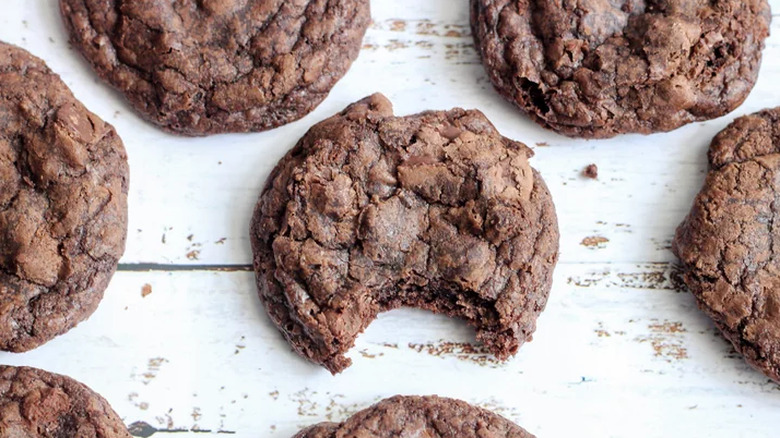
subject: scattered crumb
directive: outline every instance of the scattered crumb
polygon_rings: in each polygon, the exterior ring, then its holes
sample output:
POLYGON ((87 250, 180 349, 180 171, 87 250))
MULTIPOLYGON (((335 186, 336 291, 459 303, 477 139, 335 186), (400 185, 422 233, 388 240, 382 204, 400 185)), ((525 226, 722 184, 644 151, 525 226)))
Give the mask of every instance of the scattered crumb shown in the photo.
POLYGON ((186 254, 187 259, 192 260, 199 260, 200 250, 192 250, 186 254))
POLYGON ((192 242, 193 238, 194 238, 194 234, 191 234, 187 236, 187 240, 191 242, 192 242))
POLYGON ((549 143, 545 142, 538 142, 536 143, 535 143, 537 147, 548 147, 549 145, 549 143))
POLYGON ((594 248, 599 247, 609 242, 609 239, 602 236, 591 236, 583 239, 580 244, 585 247, 594 248))
POLYGON ((214 243, 217 245, 222 245, 226 242, 226 238, 224 237, 222 238, 221 238, 214 243))
POLYGON ((141 293, 142 297, 144 297, 144 298, 152 293, 152 287, 151 285, 147 283, 142 286, 141 293))
POLYGON ((583 170, 582 175, 587 178, 594 179, 598 179, 598 168, 596 164, 590 164, 583 170))

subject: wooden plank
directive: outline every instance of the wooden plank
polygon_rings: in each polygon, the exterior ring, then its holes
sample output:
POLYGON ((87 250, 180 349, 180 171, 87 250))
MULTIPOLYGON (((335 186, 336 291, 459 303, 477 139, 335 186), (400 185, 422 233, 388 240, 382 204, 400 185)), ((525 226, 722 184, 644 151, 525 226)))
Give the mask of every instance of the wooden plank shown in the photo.
POLYGON ((351 354, 355 364, 344 373, 335 377, 295 355, 267 319, 255 295, 251 272, 124 272, 117 275, 97 313, 76 329, 39 349, 23 355, 0 354, 0 362, 42 367, 76 377, 107 397, 127 423, 143 422, 156 429, 191 432, 157 433, 154 437, 197 437, 196 431, 234 433, 238 436, 291 436, 297 429, 319 421, 341 419, 381 398, 395 394, 439 394, 461 398, 494 409, 542 436, 702 436, 771 436, 780 426, 780 388, 749 368, 694 305, 691 295, 678 292, 675 271, 667 264, 595 264, 591 266, 563 264, 557 271, 554 290, 533 342, 522 347, 517 357, 502 365, 473 345, 473 332, 462 323, 411 309, 385 313, 361 336, 351 354))
MULTIPOLYGON (((129 150, 132 172, 130 236, 124 263, 189 264, 247 264, 251 260, 247 235, 249 218, 259 191, 274 164, 312 124, 342 109, 347 104, 376 91, 382 91, 395 102, 398 115, 457 106, 481 108, 505 135, 524 141, 536 149, 535 166, 543 173, 556 199, 562 228, 562 260, 569 262, 667 262, 673 259, 667 249, 675 227, 685 214, 704 176, 706 147, 714 134, 737 116, 780 103, 780 89, 775 78, 780 77, 780 20, 775 20, 765 53, 761 79, 745 104, 729 116, 709 122, 692 125, 670 133, 645 137, 633 135, 602 141, 573 140, 545 131, 524 118, 491 89, 474 50, 468 26, 467 2, 449 0, 374 2, 374 21, 359 60, 326 101, 312 114, 296 123, 266 133, 190 139, 167 135, 139 119, 117 94, 99 82, 75 52, 68 49, 54 0, 5 0, 6 13, 0 19, 0 38, 24 46, 45 59, 67 82, 88 107, 116 125, 129 150), (598 182, 579 177, 584 167, 595 162, 601 170, 598 182), (595 248, 581 245, 587 237, 600 237, 609 240, 595 248)), ((780 11, 780 0, 770 1, 775 11, 780 11)))

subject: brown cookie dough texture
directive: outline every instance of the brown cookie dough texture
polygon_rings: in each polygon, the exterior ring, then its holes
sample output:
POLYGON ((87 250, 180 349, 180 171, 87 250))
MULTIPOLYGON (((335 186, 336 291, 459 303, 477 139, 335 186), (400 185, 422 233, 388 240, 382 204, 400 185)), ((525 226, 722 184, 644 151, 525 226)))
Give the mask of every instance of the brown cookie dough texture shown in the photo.
POLYGON ((758 74, 764 42, 769 33, 770 9, 766 0, 586 0, 571 1, 550 0, 471 0, 473 34, 487 72, 496 89, 542 126, 572 137, 605 138, 624 133, 649 133, 672 130, 691 122, 712 119, 730 112, 743 102, 754 85, 758 74))
POLYGON ((780 259, 780 142, 780 107, 737 119, 714 138, 709 151, 710 170, 703 188, 696 198, 691 212, 678 229, 673 244, 673 249, 683 264, 685 281, 697 299, 699 307, 707 313, 748 362, 774 380, 780 382, 780 259))
POLYGON ((0 366, 0 436, 12 438, 63 437, 94 438, 127 438, 131 437, 121 420, 109 405, 107 401, 84 385, 70 378, 33 368, 22 367, 0 366))
POLYGON ((100 77, 119 90, 143 117, 169 131, 189 135, 267 130, 299 119, 314 109, 327 95, 357 57, 370 17, 369 0, 185 0, 181 1, 133 0, 60 0, 61 11, 73 45, 86 57, 100 77))
POLYGON ((461 318, 477 328, 477 336, 498 358, 507 359, 533 334, 536 318, 545 307, 558 254, 557 220, 551 197, 540 175, 527 163, 533 152, 524 145, 501 136, 481 112, 458 109, 394 118, 389 100, 377 94, 352 105, 341 113, 314 126, 274 169, 261 195, 250 227, 260 296, 273 321, 300 354, 336 373, 351 364, 344 354, 353 344, 356 337, 381 312, 407 305, 461 318))
POLYGON ((96 308, 124 250, 127 224, 128 169, 124 147, 113 128, 85 109, 56 74, 52 73, 41 60, 19 48, 0 42, 0 349, 18 352, 30 350, 67 331, 89 316, 96 308))
POLYGON ((494 413, 458 400, 433 396, 397 396, 384 400, 354 415, 342 423, 322 423, 303 430, 292 438, 304 438, 387 437, 468 438, 534 438, 534 436, 510 421, 494 413))

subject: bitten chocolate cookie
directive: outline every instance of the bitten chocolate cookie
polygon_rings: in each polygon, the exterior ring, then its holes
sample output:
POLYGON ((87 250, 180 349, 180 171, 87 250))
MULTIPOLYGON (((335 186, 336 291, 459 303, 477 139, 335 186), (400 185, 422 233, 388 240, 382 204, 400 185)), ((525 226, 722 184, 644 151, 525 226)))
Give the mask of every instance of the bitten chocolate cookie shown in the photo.
POLYGON ((124 251, 127 224, 128 164, 123 144, 112 127, 90 112, 73 96, 65 84, 39 59, 19 48, 0 42, 0 349, 17 352, 30 350, 67 331, 92 314, 98 305, 124 251))
POLYGON ((100 77, 119 90, 143 117, 169 131, 187 135, 201 135, 230 132, 263 131, 297 120, 310 112, 323 100, 357 57, 370 19, 369 0, 189 0, 175 1, 127 0, 60 0, 61 11, 73 45, 86 57, 100 77))
POLYGON ((696 298, 700 308, 705 311, 748 362, 774 380, 780 382, 780 259, 780 228, 775 224, 780 224, 780 107, 738 119, 716 136, 710 147, 709 158, 711 168, 703 188, 696 198, 691 212, 678 229, 672 247, 683 264, 684 280, 696 298))
POLYGON ((371 437, 380 438, 389 437, 466 438, 534 438, 532 434, 505 418, 494 413, 458 400, 433 396, 420 397, 414 396, 397 396, 384 400, 354 415, 342 423, 322 423, 308 428, 296 434, 294 438, 316 438, 371 437))
POLYGON ((730 112, 743 102, 754 85, 758 74, 764 42, 769 33, 770 9, 766 0, 725 0, 709 1, 687 0, 583 0, 575 1, 545 0, 470 0, 472 28, 478 50, 491 80, 498 91, 542 126, 572 137, 605 138, 624 133, 649 133, 672 130, 691 122, 712 119, 730 112))
POLYGON ((275 168, 262 192, 250 227, 260 296, 274 322, 298 353, 336 373, 351 364, 343 354, 352 346, 357 335, 381 312, 407 305, 461 318, 477 329, 477 339, 502 360, 514 354, 522 343, 531 339, 537 317, 545 307, 558 254, 558 230, 554 206, 544 182, 527 161, 534 153, 524 145, 501 136, 481 112, 458 109, 394 118, 390 102, 378 93, 350 106, 341 113, 314 126, 275 168))
POLYGON ((22 367, 0 366, 0 437, 42 437, 131 438, 122 421, 103 398, 84 385, 68 377, 33 368, 22 367))

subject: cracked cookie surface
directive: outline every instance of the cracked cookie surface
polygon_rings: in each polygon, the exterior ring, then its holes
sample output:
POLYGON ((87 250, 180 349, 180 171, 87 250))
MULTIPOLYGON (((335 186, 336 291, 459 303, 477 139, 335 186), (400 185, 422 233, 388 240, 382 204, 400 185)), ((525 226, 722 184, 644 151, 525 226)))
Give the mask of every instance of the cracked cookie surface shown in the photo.
POLYGON ((30 350, 69 330, 94 312, 124 250, 127 225, 128 166, 125 150, 115 130, 77 101, 65 84, 39 59, 19 48, 0 42, 0 349, 18 352, 30 350))
POLYGON ((767 0, 575 0, 471 0, 471 23, 477 47, 490 78, 498 92, 529 115, 538 124, 568 136, 590 138, 604 138, 624 133, 648 133, 672 130, 691 122, 712 119, 730 112, 743 102, 754 85, 758 74, 764 42, 769 33, 770 9, 767 0))
POLYGON ((303 430, 293 438, 335 438, 360 436, 383 437, 476 438, 535 438, 530 433, 502 416, 459 400, 433 396, 397 396, 384 400, 354 415, 342 423, 322 423, 303 430))
POLYGON ((122 421, 103 398, 84 385, 68 377, 47 372, 39 369, 24 367, 0 366, 0 433, 3 437, 30 438, 76 437, 83 438, 131 438, 122 421))
POLYGON ((516 353, 520 345, 531 338, 539 314, 545 307, 558 254, 558 229, 553 201, 540 175, 527 163, 533 152, 521 143, 502 137, 482 113, 474 110, 433 111, 405 117, 394 117, 389 100, 378 94, 351 105, 341 113, 314 126, 276 166, 260 196, 251 225, 251 239, 260 296, 272 320, 299 354, 337 373, 351 364, 344 354, 354 344, 354 340, 380 312, 404 306, 416 307, 464 319, 477 329, 477 338, 502 360, 516 353))
POLYGON ((229 132, 263 131, 294 121, 309 113, 322 101, 358 55, 370 17, 369 0, 164 0, 60 0, 61 11, 73 45, 85 56, 99 76, 119 90, 142 116, 169 131, 187 135, 202 135, 229 132))
POLYGON ((780 384, 780 258, 780 208, 780 107, 739 118, 714 138, 709 151, 710 170, 703 188, 696 198, 691 212, 678 229, 673 244, 673 249, 683 264, 685 281, 696 298, 700 308, 705 311, 748 362, 780 384))

